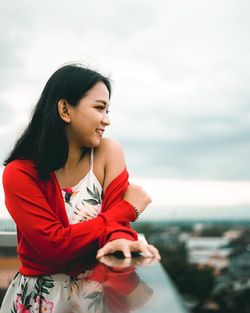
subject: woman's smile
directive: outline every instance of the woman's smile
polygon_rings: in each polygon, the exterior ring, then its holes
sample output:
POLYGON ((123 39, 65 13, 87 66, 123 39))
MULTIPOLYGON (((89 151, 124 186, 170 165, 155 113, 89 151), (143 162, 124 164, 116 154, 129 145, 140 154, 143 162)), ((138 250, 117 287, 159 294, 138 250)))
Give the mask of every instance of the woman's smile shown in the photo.
POLYGON ((105 130, 103 129, 97 129, 96 132, 102 137, 105 130))

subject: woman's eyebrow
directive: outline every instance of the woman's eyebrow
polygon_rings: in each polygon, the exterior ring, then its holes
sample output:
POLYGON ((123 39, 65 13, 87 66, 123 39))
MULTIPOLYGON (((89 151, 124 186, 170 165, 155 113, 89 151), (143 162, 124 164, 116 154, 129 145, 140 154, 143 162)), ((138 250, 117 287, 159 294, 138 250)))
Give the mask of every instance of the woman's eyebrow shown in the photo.
POLYGON ((106 106, 108 105, 106 101, 102 100, 95 100, 95 102, 97 102, 101 103, 106 106))

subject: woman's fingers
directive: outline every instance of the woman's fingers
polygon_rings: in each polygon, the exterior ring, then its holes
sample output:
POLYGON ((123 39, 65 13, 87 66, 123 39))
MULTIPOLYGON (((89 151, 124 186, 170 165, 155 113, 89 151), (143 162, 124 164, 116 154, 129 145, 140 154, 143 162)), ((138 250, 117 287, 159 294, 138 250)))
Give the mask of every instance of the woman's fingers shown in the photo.
POLYGON ((143 256, 147 258, 148 257, 153 257, 153 256, 148 248, 148 245, 144 244, 145 243, 140 243, 139 246, 140 252, 142 252, 143 256))
POLYGON ((142 253, 144 257, 153 257, 153 255, 150 250, 149 251, 148 245, 141 241, 136 241, 131 244, 132 246, 132 251, 135 252, 142 253))
POLYGON ((98 250, 97 257, 98 259, 105 255, 113 253, 117 251, 121 251, 126 258, 131 258, 131 253, 129 245, 127 242, 119 242, 119 243, 114 240, 108 243, 102 248, 98 250))
POLYGON ((158 259, 161 259, 159 252, 153 245, 149 245, 143 242, 137 241, 138 242, 134 242, 133 245, 132 251, 136 252, 140 252, 142 253, 144 257, 154 257, 158 259))
POLYGON ((98 259, 105 255, 110 254, 115 252, 115 250, 113 249, 111 244, 113 243, 111 242, 109 243, 108 243, 102 248, 98 250, 97 254, 96 258, 97 256, 97 260, 98 259))
POLYGON ((128 245, 124 245, 121 250, 125 258, 131 258, 130 246, 128 245))
POLYGON ((161 258, 159 253, 157 249, 152 245, 149 245, 141 241, 131 241, 124 239, 118 239, 112 241, 108 243, 102 248, 98 250, 97 255, 97 259, 98 259, 104 256, 104 255, 111 254, 117 251, 121 251, 123 254, 125 258, 131 258, 131 252, 133 252, 142 253, 144 257, 149 258, 157 258, 158 260, 161 258))
POLYGON ((155 257, 160 260, 161 258, 160 254, 157 248, 152 245, 149 245, 148 247, 151 252, 154 256, 155 257))

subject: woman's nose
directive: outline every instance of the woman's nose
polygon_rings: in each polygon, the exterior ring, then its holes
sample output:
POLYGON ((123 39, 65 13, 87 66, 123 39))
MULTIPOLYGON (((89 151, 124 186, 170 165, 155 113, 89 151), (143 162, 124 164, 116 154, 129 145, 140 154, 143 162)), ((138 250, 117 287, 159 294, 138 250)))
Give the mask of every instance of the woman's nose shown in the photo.
POLYGON ((102 120, 102 123, 108 126, 109 124, 110 126, 110 119, 107 113, 105 113, 102 120))

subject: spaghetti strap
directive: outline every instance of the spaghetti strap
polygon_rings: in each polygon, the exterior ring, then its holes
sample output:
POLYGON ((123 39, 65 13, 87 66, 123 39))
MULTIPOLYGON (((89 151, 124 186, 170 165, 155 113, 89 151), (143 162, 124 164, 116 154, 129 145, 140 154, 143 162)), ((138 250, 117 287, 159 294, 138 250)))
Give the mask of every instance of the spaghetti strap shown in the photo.
POLYGON ((94 147, 92 147, 91 150, 90 164, 90 171, 93 171, 93 161, 94 147))

